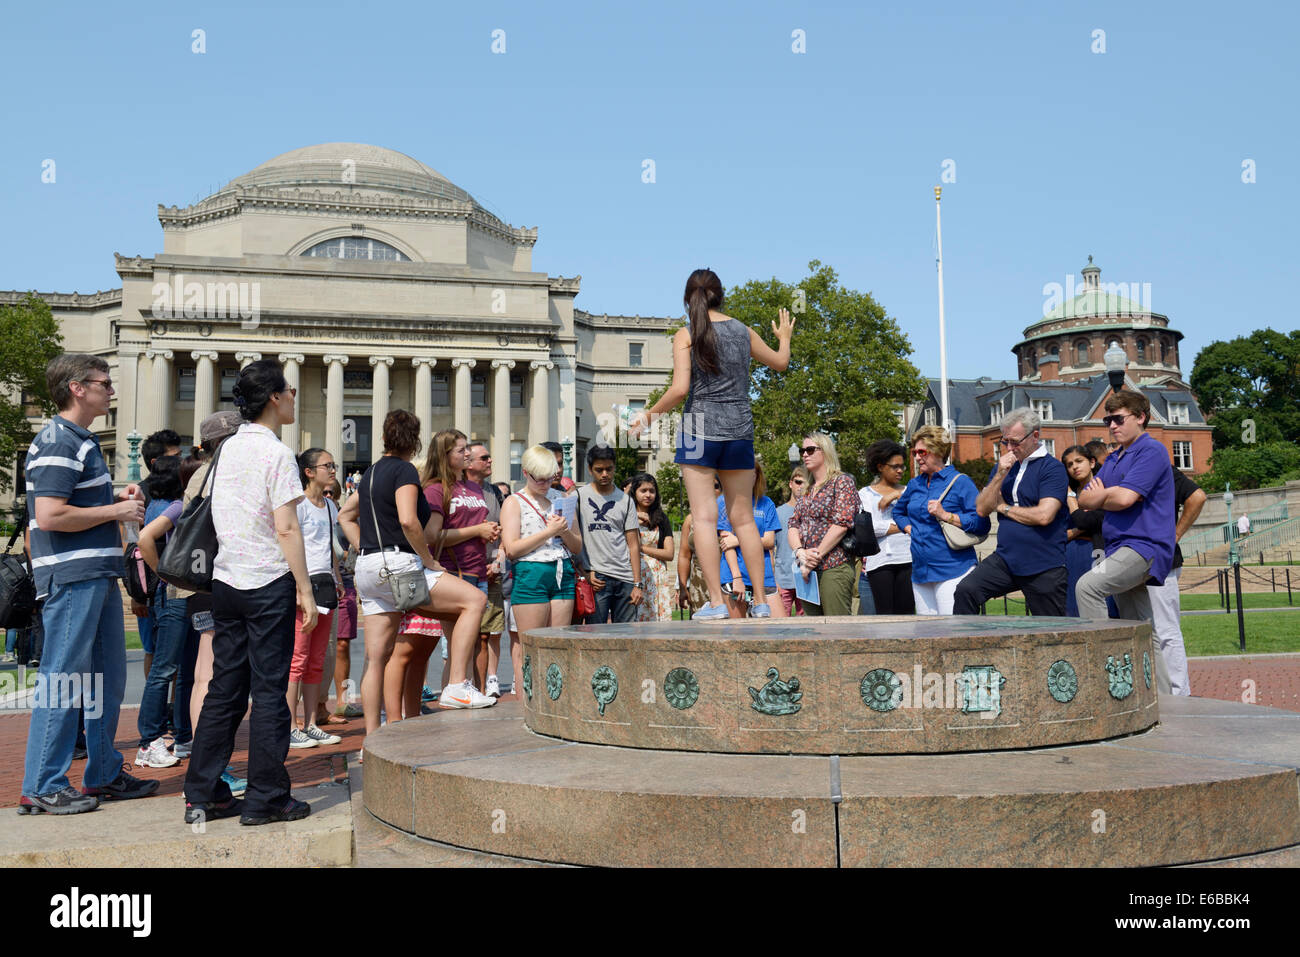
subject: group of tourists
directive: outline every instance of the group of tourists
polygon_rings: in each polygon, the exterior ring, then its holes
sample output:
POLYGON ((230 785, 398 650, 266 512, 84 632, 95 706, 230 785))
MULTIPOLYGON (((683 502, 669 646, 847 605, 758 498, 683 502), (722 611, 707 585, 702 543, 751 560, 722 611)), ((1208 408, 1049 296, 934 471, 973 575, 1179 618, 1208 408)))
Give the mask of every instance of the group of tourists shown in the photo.
POLYGON ((395 409, 382 422, 383 455, 363 473, 339 480, 340 461, 325 447, 293 454, 277 433, 296 419, 296 392, 273 359, 248 364, 232 390, 237 411, 218 412, 201 423, 199 449, 182 458, 176 433, 154 433, 143 448, 149 478, 116 494, 91 422, 109 411, 113 388, 104 360, 72 353, 50 362, 46 379, 59 411, 29 448, 26 468, 31 562, 46 635, 41 674, 101 674, 105 686, 95 708, 50 699, 33 709, 20 813, 72 814, 155 792, 159 783, 130 775, 113 745, 125 681, 122 533, 137 538, 142 592, 131 591, 146 657, 136 766, 162 769, 186 758, 186 821, 238 816, 245 825, 301 819, 311 808, 290 793, 287 751, 340 742, 328 728, 363 715, 366 734, 428 709, 479 709, 497 704, 502 637, 508 637, 514 692, 522 686, 519 634, 555 625, 668 621, 684 608, 694 620, 861 614, 976 614, 989 599, 1018 590, 1032 615, 1108 616, 1108 597, 1123 618, 1155 618, 1161 690, 1187 694, 1186 664, 1177 627, 1177 538, 1191 525, 1205 498, 1144 431, 1151 407, 1140 393, 1118 390, 1105 404, 1113 449, 1071 446, 1057 462, 1042 445, 1038 415, 1024 408, 1004 416, 997 467, 983 490, 950 463, 951 439, 939 426, 922 427, 907 447, 885 438, 866 449, 869 480, 862 488, 843 470, 833 437, 817 430, 803 437, 782 505, 774 504, 754 450, 749 391, 751 361, 786 370, 795 320, 783 308, 771 326, 778 345, 723 312, 723 284, 710 270, 695 270, 683 293, 689 321, 673 338, 673 380, 659 402, 628 424, 631 437, 686 400, 676 450, 690 510, 675 537, 654 476, 640 471, 618 485, 615 450, 599 444, 586 452, 587 485, 565 476, 565 451, 556 442, 533 446, 521 454, 521 488, 492 482, 492 451, 456 429, 441 429, 422 450, 419 418, 395 409), (208 520, 216 543, 206 592, 150 579, 174 535, 208 520), (360 617, 366 649, 358 713, 351 700, 350 649, 360 617), (246 711, 249 722, 247 778, 237 778, 229 761, 246 711), (82 730, 88 761, 80 791, 66 777, 82 730), (980 562, 975 550, 997 512, 997 550, 980 562), (426 686, 430 660, 442 663, 435 691, 426 686))

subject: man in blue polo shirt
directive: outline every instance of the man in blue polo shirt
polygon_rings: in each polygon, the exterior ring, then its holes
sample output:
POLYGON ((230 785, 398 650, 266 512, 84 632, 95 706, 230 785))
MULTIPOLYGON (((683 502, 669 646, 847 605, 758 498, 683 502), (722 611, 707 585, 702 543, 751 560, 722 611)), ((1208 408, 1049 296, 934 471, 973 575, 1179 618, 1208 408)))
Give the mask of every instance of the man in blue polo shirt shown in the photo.
POLYGON ((1065 550, 1068 520, 1066 504, 1069 482, 1065 466, 1047 452, 1040 440, 1041 417, 1030 408, 1016 408, 1001 420, 1001 455, 992 478, 976 499, 976 512, 983 518, 996 511, 999 517, 997 550, 960 581, 954 596, 953 614, 977 614, 983 602, 1019 590, 1024 595, 1029 615, 1065 616, 1066 596, 1065 550))
POLYGON ((96 355, 64 354, 51 361, 45 370, 49 392, 60 412, 39 433, 27 452, 26 473, 31 555, 37 594, 45 599, 42 616, 45 638, 27 744, 19 813, 74 814, 97 809, 100 799, 140 798, 156 791, 160 782, 139 780, 123 770, 123 757, 113 746, 125 683, 125 651, 120 578, 124 570, 117 522, 142 522, 145 508, 137 486, 126 486, 123 501, 114 501, 112 482, 97 437, 88 430, 96 417, 108 414, 114 392, 107 363, 96 355), (68 777, 81 709, 84 707, 88 760, 80 793, 70 785, 68 777))
MULTIPOLYGON (((1146 585, 1150 582, 1161 586, 1172 569, 1175 539, 1175 499, 1169 451, 1145 432, 1150 416, 1150 404, 1145 395, 1124 389, 1106 399, 1104 420, 1119 448, 1108 456, 1096 478, 1078 493, 1079 508, 1104 509, 1103 532, 1106 557, 1080 578, 1075 588, 1080 617, 1103 619, 1108 617, 1105 600, 1108 595, 1114 596, 1121 618, 1151 621, 1152 609, 1146 585)), ((1163 667, 1162 655, 1156 653, 1157 668, 1163 667)))

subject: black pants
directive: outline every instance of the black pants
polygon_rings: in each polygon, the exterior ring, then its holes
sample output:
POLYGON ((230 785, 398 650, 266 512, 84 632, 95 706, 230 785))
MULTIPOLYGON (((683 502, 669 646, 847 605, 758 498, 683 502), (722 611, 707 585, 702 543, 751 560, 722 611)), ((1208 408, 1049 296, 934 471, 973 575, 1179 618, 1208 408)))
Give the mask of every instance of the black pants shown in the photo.
POLYGON ((224 803, 231 797, 228 785, 220 779, 232 753, 236 733, 252 695, 245 814, 256 815, 282 808, 290 796, 290 779, 284 764, 289 748, 291 718, 286 698, 295 627, 296 589, 291 573, 262 588, 244 591, 213 580, 214 671, 194 734, 193 747, 184 790, 189 804, 224 803))
POLYGON ((1025 595, 1028 614, 1038 616, 1065 616, 1067 572, 1064 565, 1029 576, 1020 576, 1012 574, 1003 559, 996 553, 979 563, 957 586, 954 597, 953 615, 978 615, 980 607, 985 601, 1019 590, 1025 595))
POLYGON ((911 580, 912 563, 906 563, 885 565, 868 572, 867 577, 871 589, 877 615, 915 615, 915 603, 911 580))

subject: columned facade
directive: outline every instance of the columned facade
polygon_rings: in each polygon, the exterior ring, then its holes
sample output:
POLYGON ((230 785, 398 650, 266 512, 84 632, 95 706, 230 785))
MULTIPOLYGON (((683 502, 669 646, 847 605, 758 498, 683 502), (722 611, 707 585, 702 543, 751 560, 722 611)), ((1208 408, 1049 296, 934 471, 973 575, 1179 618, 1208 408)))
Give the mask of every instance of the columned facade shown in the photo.
POLYGON ((535 361, 529 362, 529 368, 533 375, 528 446, 533 446, 552 439, 550 425, 550 410, 552 403, 549 372, 555 367, 552 361, 535 361))
POLYGON ((383 424, 389 410, 389 370, 394 362, 393 356, 370 356, 369 363, 373 368, 371 424, 372 422, 371 459, 372 463, 378 461, 383 451, 382 441, 378 440, 382 433, 383 424))
POLYGON ((421 449, 427 452, 432 434, 432 403, 431 390, 432 368, 437 360, 427 357, 414 357, 410 360, 415 372, 414 397, 414 413, 419 420, 421 449))
POLYGON ((516 364, 513 360, 494 359, 491 363, 492 375, 492 431, 489 449, 492 454, 493 468, 491 479, 495 481, 510 481, 510 375, 516 364))
POLYGON ((294 423, 282 427, 281 439, 296 456, 301 450, 300 446, 300 437, 304 398, 300 385, 300 368, 306 360, 304 355, 299 353, 281 353, 277 357, 283 368, 286 382, 290 388, 297 391, 294 423))
POLYGON ((343 406, 344 368, 350 359, 347 355, 337 354, 326 354, 321 357, 327 369, 325 393, 325 433, 319 441, 312 444, 331 450, 336 457, 342 460, 343 437, 343 406))
POLYGON ((220 355, 215 351, 199 350, 191 352, 192 359, 197 363, 194 379, 194 392, 193 405, 194 413, 192 435, 199 437, 201 422, 215 411, 214 381, 215 364, 220 355))

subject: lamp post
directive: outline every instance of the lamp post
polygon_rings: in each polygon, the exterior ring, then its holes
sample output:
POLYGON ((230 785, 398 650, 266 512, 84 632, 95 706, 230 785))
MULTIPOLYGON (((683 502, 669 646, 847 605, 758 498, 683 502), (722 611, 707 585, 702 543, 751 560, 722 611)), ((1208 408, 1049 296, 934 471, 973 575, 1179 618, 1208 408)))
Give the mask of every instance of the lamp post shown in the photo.
POLYGON ((797 443, 792 443, 788 450, 788 459, 792 466, 797 466, 800 462, 800 449, 797 443))
POLYGON ((1111 345, 1105 352, 1103 358, 1108 377, 1112 390, 1117 392, 1123 389, 1127 360, 1127 355, 1119 345, 1117 341, 1112 341, 1111 345))
POLYGON ((1240 561, 1236 533, 1236 527, 1232 518, 1232 509, 1233 495, 1230 489, 1230 483, 1225 483, 1224 502, 1227 511, 1228 523, 1228 534, 1230 546, 1229 557, 1230 563, 1233 567, 1238 616, 1239 642, 1239 649, 1245 652, 1244 612, 1242 599, 1240 561))
POLYGON ((572 470, 572 453, 574 444, 570 438, 566 436, 561 445, 563 450, 564 470, 564 476, 573 479, 572 470))
POLYGON ((132 482, 138 482, 141 478, 140 455, 140 446, 144 438, 137 430, 133 429, 127 434, 128 448, 128 470, 127 481, 132 482))

